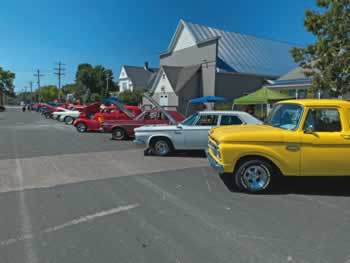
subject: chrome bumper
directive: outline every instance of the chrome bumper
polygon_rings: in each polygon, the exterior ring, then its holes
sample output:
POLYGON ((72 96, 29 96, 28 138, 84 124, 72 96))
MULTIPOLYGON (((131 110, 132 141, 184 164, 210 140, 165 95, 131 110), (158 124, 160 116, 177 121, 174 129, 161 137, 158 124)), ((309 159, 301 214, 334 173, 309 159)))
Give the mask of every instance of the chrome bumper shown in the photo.
POLYGON ((217 163, 217 161, 213 158, 211 156, 207 149, 206 151, 205 150, 206 154, 206 155, 209 162, 211 166, 217 173, 222 174, 224 173, 224 168, 221 164, 217 163))

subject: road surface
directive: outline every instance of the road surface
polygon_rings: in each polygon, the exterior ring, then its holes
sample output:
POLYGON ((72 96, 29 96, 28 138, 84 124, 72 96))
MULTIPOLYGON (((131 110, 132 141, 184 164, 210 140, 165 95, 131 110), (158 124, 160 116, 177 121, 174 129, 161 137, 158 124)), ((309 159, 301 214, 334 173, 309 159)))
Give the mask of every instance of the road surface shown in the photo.
POLYGON ((143 152, 130 141, 119 142, 111 141, 109 134, 90 133, 80 134, 71 127, 55 121, 42 118, 38 113, 30 112, 22 113, 19 108, 10 108, 0 116, 0 263, 50 263, 143 262, 203 263, 234 262, 318 262, 350 263, 350 180, 346 178, 333 179, 323 178, 279 181, 275 191, 265 195, 250 195, 236 192, 232 185, 232 177, 219 177, 209 168, 206 159, 200 155, 180 153, 170 157, 144 157, 143 152))

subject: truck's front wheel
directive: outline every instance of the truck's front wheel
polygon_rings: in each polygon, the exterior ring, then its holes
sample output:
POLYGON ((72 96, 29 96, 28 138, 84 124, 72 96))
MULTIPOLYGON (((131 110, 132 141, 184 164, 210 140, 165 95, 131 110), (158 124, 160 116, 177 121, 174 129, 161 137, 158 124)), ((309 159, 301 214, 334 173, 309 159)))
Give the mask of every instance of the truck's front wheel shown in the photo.
POLYGON ((235 174, 235 182, 237 187, 241 190, 251 193, 260 193, 269 189, 271 185, 271 178, 274 172, 273 166, 268 162, 264 160, 260 159, 248 159, 241 162, 237 168, 235 174))

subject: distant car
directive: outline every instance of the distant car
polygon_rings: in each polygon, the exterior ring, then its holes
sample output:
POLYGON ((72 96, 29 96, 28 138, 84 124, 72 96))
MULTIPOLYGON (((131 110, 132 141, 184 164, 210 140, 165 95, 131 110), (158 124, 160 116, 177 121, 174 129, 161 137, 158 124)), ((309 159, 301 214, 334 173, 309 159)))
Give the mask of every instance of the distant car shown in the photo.
POLYGON ((101 124, 106 121, 117 120, 127 120, 131 119, 136 116, 137 116, 141 113, 141 109, 136 106, 124 106, 125 109, 129 111, 133 115, 130 117, 124 112, 117 107, 119 106, 112 106, 107 106, 99 112, 94 114, 93 118, 89 118, 85 113, 81 113, 78 118, 74 121, 74 125, 78 132, 95 131, 102 131, 101 124))
POLYGON ((150 153, 160 156, 164 156, 175 150, 206 150, 208 143, 208 131, 215 126, 232 125, 261 124, 262 122, 246 112, 234 111, 202 111, 204 112, 199 112, 192 115, 178 125, 162 126, 145 126, 135 129, 135 144, 144 145, 148 148, 150 153))
POLYGON ((5 107, 0 105, 0 112, 3 112, 7 109, 5 107))
POLYGON ((135 118, 130 120, 113 120, 107 121, 101 124, 103 131, 108 132, 112 132, 112 138, 116 140, 123 140, 127 138, 131 138, 134 137, 134 129, 146 125, 155 125, 159 124, 168 125, 173 122, 180 123, 185 117, 180 113, 176 111, 164 110, 158 110, 152 109, 154 110, 147 110, 145 111, 135 118))

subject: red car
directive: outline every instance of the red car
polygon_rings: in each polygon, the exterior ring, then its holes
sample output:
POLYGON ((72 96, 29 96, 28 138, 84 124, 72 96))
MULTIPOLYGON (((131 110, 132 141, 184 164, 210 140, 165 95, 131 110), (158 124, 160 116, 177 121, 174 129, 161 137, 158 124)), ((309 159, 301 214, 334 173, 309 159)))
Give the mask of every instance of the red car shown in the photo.
MULTIPOLYGON (((80 114, 78 119, 74 120, 74 125, 78 132, 95 131, 101 131, 101 125, 104 121, 117 120, 127 120, 131 118, 123 111, 119 110, 118 106, 108 106, 100 110, 100 112, 96 113, 93 118, 89 118, 85 113, 80 114)), ((130 112, 132 116, 137 116, 141 113, 141 109, 136 106, 124 106, 124 108, 130 112)))
POLYGON ((166 110, 165 112, 160 110, 147 110, 142 113, 134 119, 126 120, 113 120, 107 121, 102 123, 102 127, 103 131, 108 132, 112 132, 112 138, 116 140, 122 140, 127 138, 134 137, 134 129, 146 125, 155 125, 164 124, 169 125, 171 122, 166 114, 170 115, 174 120, 174 121, 178 123, 182 121, 185 117, 180 113, 176 111, 170 111, 166 110))

